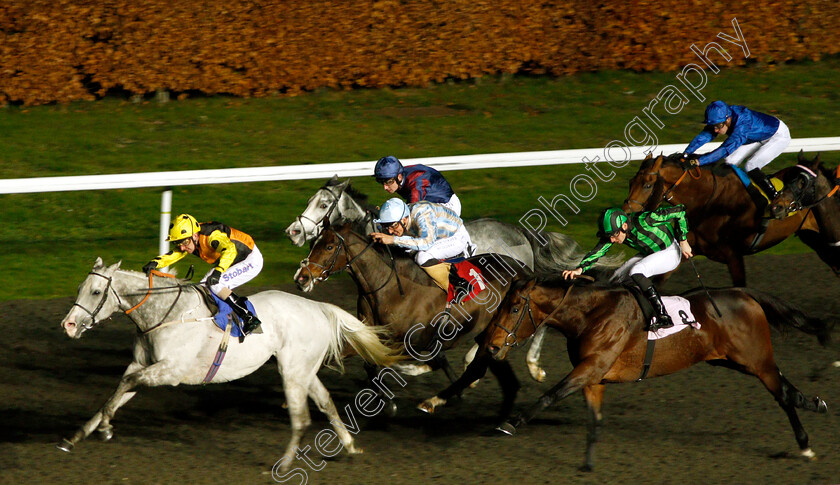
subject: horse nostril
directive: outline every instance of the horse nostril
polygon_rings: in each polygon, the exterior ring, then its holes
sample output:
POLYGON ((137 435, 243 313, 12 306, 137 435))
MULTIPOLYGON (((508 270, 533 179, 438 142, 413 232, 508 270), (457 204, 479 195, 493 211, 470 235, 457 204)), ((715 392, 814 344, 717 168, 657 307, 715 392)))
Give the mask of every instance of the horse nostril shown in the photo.
POLYGON ((488 350, 491 355, 495 355, 499 352, 500 348, 498 346, 494 345, 490 345, 489 347, 488 345, 488 350))

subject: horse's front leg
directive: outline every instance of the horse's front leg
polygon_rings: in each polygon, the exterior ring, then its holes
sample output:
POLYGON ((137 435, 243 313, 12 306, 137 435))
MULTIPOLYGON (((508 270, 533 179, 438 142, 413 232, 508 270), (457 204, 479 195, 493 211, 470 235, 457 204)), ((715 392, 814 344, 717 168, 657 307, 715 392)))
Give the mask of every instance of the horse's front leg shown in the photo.
POLYGON ((541 353, 541 350, 547 327, 545 326, 540 326, 534 336, 528 352, 526 359, 527 366, 532 379, 538 382, 543 382, 545 378, 546 374, 545 370, 541 368, 539 361, 541 353))
POLYGON ((170 379, 160 379, 166 375, 167 366, 165 362, 159 362, 153 365, 146 367, 139 363, 133 361, 125 371, 116 390, 99 411, 87 422, 69 439, 64 439, 56 446, 61 450, 69 452, 74 448, 75 444, 86 438, 95 430, 99 430, 106 441, 114 435, 110 424, 110 420, 118 409, 132 398, 137 393, 131 391, 139 385, 145 385, 151 387, 157 385, 166 384, 177 385, 178 381, 170 379))
POLYGON ((488 368, 490 359, 493 359, 489 354, 480 350, 476 357, 467 367, 462 375, 448 387, 436 395, 427 399, 417 406, 419 410, 428 413, 434 413, 437 407, 442 406, 455 395, 460 395, 470 384, 484 376, 488 368))
POLYGON ((601 384, 587 386, 582 390, 587 404, 588 411, 587 430, 587 445, 585 457, 585 463, 583 467, 583 471, 592 471, 594 468, 594 446, 598 441, 598 436, 600 424, 602 419, 601 408, 605 389, 605 385, 601 384))

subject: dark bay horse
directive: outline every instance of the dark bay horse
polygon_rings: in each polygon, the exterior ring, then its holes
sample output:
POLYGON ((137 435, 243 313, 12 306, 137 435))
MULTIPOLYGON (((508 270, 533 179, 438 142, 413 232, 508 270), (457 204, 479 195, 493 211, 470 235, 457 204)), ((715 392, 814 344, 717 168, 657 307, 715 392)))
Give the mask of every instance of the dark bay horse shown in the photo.
POLYGON ((758 252, 778 244, 795 233, 807 244, 816 250, 815 244, 819 239, 820 228, 812 212, 803 211, 781 220, 767 220, 763 218, 764 208, 759 209, 734 171, 725 166, 723 176, 713 168, 688 168, 679 161, 680 153, 665 157, 661 156, 646 158, 630 182, 629 194, 623 206, 624 211, 654 210, 663 202, 685 205, 689 228, 688 240, 696 255, 703 255, 713 261, 727 264, 734 286, 746 286, 746 280, 744 256, 758 252), (766 232, 762 227, 766 223, 766 232))
POLYGON ((806 243, 815 250, 820 258, 829 265, 836 275, 840 276, 840 193, 838 189, 840 166, 833 171, 823 166, 818 155, 813 160, 808 160, 800 153, 798 159, 798 164, 786 171, 783 177, 785 187, 771 203, 770 210, 774 217, 781 219, 796 211, 811 211, 820 229, 819 233, 806 233, 801 236, 806 243))
MULTIPOLYGON (((442 366, 446 370, 443 351, 454 346, 460 339, 477 336, 485 329, 514 279, 530 276, 530 272, 510 258, 498 255, 479 255, 469 259, 482 269, 482 280, 487 289, 473 299, 452 307, 449 321, 443 313, 446 303, 446 296, 427 274, 415 263, 413 258, 400 249, 376 244, 366 235, 357 233, 349 223, 338 227, 327 226, 313 245, 308 257, 302 261, 296 279, 298 288, 309 290, 332 275, 346 270, 354 281, 359 295, 357 306, 359 317, 369 325, 386 326, 395 340, 403 342, 407 353, 417 360, 442 366)), ((489 365, 494 374, 514 375, 509 364, 505 362, 489 365)), ((512 406, 513 399, 507 393, 504 400, 512 406)), ((456 377, 450 373, 450 380, 456 377)))
MULTIPOLYGON (((496 359, 505 359, 510 349, 544 325, 558 329, 566 338, 573 370, 523 414, 501 425, 500 430, 510 435, 553 402, 581 390, 589 407, 585 469, 592 470, 594 445, 602 416, 601 407, 606 383, 634 382, 641 377, 647 342, 644 317, 631 293, 622 287, 576 286, 565 280, 516 281, 486 332, 483 348, 496 359)), ((696 290, 683 295, 689 302, 695 318, 701 325, 700 329, 688 328, 657 341, 647 377, 665 376, 703 361, 756 376, 773 396, 788 416, 802 456, 812 459, 815 455, 809 446, 808 436, 800 422, 795 407, 824 414, 828 409, 823 399, 806 397, 781 374, 773 358, 770 325, 778 329, 792 327, 817 336, 822 344, 829 342, 831 325, 810 317, 770 296, 748 288, 711 290, 711 296, 721 312, 720 317, 704 292, 696 290)))

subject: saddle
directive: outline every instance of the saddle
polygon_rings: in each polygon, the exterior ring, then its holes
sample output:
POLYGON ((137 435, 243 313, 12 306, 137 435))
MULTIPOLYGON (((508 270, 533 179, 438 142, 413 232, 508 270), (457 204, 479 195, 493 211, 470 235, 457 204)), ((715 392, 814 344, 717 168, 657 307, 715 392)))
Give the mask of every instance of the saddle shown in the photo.
MULTIPOLYGON (((687 326, 691 326, 696 329, 701 327, 694 316, 686 299, 680 296, 661 296, 663 303, 668 314, 671 318, 675 325, 672 327, 660 330, 656 332, 648 332, 648 339, 652 340, 665 337, 681 330, 687 326)), ((621 285, 630 292, 635 298, 644 316, 646 322, 650 322, 655 315, 654 309, 650 302, 639 289, 636 285, 629 283, 625 283, 621 285)))
MULTIPOLYGON (((484 279, 481 268, 466 258, 460 257, 445 260, 450 263, 449 280, 449 285, 447 295, 447 303, 454 303, 459 304, 470 300, 474 298, 485 289, 487 285, 484 279)), ((483 254, 469 259, 476 260, 480 260, 483 254)))
MULTIPOLYGON (((205 304, 213 315, 213 320, 215 324, 220 330, 224 331, 229 320, 233 326, 231 330, 231 336, 243 339, 245 335, 242 331, 242 321, 236 314, 228 303, 221 299, 206 287, 202 285, 197 287, 204 299, 205 304)), ((257 315, 256 311, 250 301, 246 301, 246 305, 252 314, 257 315)), ((257 334, 262 333, 262 327, 258 327, 253 333, 257 334)))

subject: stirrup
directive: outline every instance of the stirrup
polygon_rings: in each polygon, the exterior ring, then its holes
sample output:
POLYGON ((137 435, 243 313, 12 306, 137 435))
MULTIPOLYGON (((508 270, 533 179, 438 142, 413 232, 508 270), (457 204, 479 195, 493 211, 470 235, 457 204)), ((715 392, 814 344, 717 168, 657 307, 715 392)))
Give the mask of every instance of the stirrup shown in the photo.
POLYGON ((255 330, 261 326, 261 322, 256 316, 250 315, 247 319, 242 319, 247 321, 243 321, 242 330, 245 335, 249 335, 255 330))

